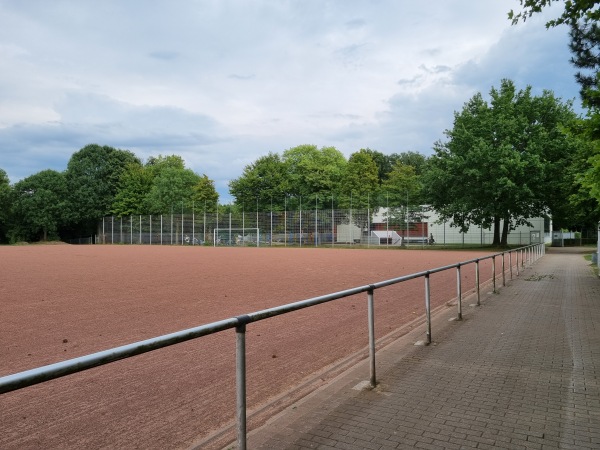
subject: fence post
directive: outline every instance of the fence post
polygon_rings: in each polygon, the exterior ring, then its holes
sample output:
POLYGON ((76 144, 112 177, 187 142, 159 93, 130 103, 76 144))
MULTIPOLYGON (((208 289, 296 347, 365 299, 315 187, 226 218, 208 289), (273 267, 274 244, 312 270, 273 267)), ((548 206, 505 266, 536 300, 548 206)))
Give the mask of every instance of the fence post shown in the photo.
POLYGON ((513 275, 512 258, 512 251, 509 251, 509 263, 510 277, 511 281, 513 279, 513 275))
POLYGON ((431 344, 432 340, 431 332, 431 328, 430 293, 430 275, 428 271, 425 276, 425 296, 426 310, 427 330, 426 335, 427 333, 427 344, 431 344))
POLYGON ((525 258, 526 256, 523 249, 521 249, 521 260, 522 268, 526 267, 525 266, 525 258))
POLYGON ((458 313, 457 320, 462 320, 462 298, 461 271, 461 267, 460 262, 457 266, 457 295, 458 309, 458 313))
POLYGON ((237 411, 237 431, 238 449, 242 450, 246 450, 246 360, 245 345, 246 319, 236 326, 236 389, 237 411))
POLYGON ((476 259, 476 269, 475 278, 477 297, 477 306, 480 306, 480 285, 479 266, 479 259, 476 259))
POLYGON ((376 372, 375 349, 375 343, 374 320, 374 292, 373 288, 368 290, 368 321, 369 343, 370 369, 370 383, 371 387, 375 388, 377 383, 376 380, 376 372))
POLYGON ((502 274, 502 283, 503 287, 506 286, 505 266, 505 254, 506 253, 502 252, 502 274))
POLYGON ((492 293, 496 293, 496 269, 495 256, 496 255, 492 256, 492 273, 493 289, 492 293))

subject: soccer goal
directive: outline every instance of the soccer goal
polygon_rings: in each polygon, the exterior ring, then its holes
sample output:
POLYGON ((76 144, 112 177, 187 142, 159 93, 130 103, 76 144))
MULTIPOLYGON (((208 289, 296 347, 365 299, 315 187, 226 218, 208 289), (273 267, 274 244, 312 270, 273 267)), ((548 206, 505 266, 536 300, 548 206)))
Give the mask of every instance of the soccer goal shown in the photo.
POLYGON ((260 240, 260 232, 258 228, 220 228, 214 230, 214 241, 215 245, 228 246, 259 246, 260 240))

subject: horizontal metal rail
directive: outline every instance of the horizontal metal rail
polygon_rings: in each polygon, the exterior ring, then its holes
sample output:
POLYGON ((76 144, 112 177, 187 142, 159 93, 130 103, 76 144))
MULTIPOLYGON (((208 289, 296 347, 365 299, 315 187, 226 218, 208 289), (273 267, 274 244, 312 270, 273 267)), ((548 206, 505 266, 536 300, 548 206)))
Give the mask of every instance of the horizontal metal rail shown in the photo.
POLYGON ((461 269, 470 264, 475 264, 476 270, 475 277, 476 281, 477 305, 480 304, 480 287, 479 262, 492 258, 492 281, 495 292, 497 276, 495 266, 496 257, 502 257, 502 279, 505 286, 505 254, 509 255, 510 276, 512 280, 512 254, 515 253, 517 277, 519 273, 519 255, 521 262, 521 267, 530 264, 545 254, 545 244, 536 244, 490 255, 386 280, 258 311, 141 341, 17 373, 11 375, 0 377, 0 394, 6 393, 127 358, 233 328, 236 330, 236 384, 237 396, 238 448, 246 449, 246 387, 245 338, 246 326, 251 323, 358 294, 368 292, 369 351, 370 363, 370 383, 374 388, 376 384, 375 366, 374 299, 374 290, 422 277, 425 281, 425 314, 427 325, 427 344, 431 344, 430 274, 457 268, 457 286, 458 320, 462 319, 461 269))

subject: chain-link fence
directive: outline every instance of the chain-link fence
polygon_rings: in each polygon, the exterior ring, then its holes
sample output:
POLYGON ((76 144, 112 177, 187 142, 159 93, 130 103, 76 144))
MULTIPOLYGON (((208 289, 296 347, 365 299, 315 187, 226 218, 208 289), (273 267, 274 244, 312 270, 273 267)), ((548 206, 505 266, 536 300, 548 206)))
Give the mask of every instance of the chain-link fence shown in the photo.
MULTIPOLYGON (((493 231, 473 226, 466 234, 447 223, 430 222, 422 208, 391 208, 374 211, 366 209, 274 211, 266 212, 242 212, 152 215, 141 215, 122 217, 105 217, 100 221, 95 242, 107 244, 186 245, 237 246, 334 246, 338 245, 383 246, 456 246, 461 247, 491 245, 493 241, 493 231)), ((532 220, 533 227, 521 227, 511 232, 508 237, 508 245, 525 245, 544 242, 544 219, 532 220)))

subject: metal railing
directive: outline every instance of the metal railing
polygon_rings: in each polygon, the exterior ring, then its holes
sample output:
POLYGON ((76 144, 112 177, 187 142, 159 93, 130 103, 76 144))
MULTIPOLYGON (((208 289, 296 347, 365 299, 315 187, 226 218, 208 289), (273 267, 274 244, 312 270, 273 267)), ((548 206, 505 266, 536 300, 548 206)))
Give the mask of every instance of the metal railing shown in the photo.
POLYGON ((492 259, 492 275, 491 280, 494 293, 496 289, 496 258, 501 258, 501 271, 502 285, 506 285, 506 255, 508 255, 510 280, 513 278, 513 266, 519 276, 519 270, 545 255, 545 247, 542 243, 528 246, 490 255, 382 281, 296 302, 254 312, 145 340, 99 352, 17 373, 11 375, 0 377, 0 394, 6 393, 127 358, 233 328, 236 332, 236 367, 237 437, 239 449, 246 449, 246 328, 248 324, 331 301, 362 293, 367 291, 370 381, 370 386, 375 387, 377 383, 376 374, 375 338, 374 323, 375 314, 374 305, 374 291, 380 288, 423 277, 425 282, 426 345, 432 343, 430 284, 430 275, 455 268, 457 272, 457 320, 462 320, 462 298, 461 271, 466 265, 475 264, 475 289, 478 307, 480 303, 480 261, 492 259), (514 266, 512 259, 514 253, 516 261, 514 266))

